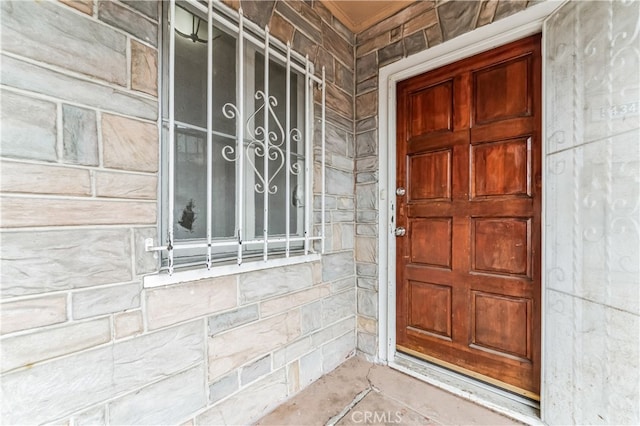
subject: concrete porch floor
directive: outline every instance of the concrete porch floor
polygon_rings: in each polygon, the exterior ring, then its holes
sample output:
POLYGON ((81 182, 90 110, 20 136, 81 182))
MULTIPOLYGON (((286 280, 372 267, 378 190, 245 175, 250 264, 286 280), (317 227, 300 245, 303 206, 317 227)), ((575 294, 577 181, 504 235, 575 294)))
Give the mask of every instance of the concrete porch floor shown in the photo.
POLYGON ((294 397, 281 405, 258 421, 256 425, 289 425, 293 426, 312 425, 456 425, 514 425, 521 424, 508 418, 388 367, 373 364, 359 357, 352 357, 335 370, 319 379, 294 397))

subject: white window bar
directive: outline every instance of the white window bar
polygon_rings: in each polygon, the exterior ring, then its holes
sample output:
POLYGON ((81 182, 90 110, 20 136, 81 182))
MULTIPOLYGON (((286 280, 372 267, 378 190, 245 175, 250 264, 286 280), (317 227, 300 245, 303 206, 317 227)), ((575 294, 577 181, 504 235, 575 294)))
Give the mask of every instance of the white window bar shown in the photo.
POLYGON ((263 254, 264 261, 268 260, 268 237, 269 215, 269 194, 271 190, 269 173, 270 143, 271 136, 269 130, 269 113, 271 106, 271 100, 269 96, 269 29, 266 25, 265 28, 264 70, 264 133, 263 137, 264 143, 263 161, 264 191, 264 204, 263 233, 264 237, 263 254))
MULTIPOLYGON (((212 248, 237 246, 237 263, 242 264, 243 246, 261 244, 263 248, 263 260, 268 260, 269 243, 285 243, 285 257, 290 257, 290 243, 304 241, 304 254, 309 254, 311 241, 320 240, 321 252, 325 252, 325 190, 326 186, 325 165, 325 130, 326 74, 323 66, 321 79, 313 75, 308 55, 304 57, 291 50, 289 43, 285 45, 270 37, 268 26, 263 33, 258 26, 244 18, 242 9, 238 9, 238 25, 234 24, 218 13, 215 17, 222 27, 235 31, 238 35, 238 107, 231 105, 233 111, 223 111, 228 118, 236 118, 236 137, 213 130, 213 41, 214 1, 209 0, 206 6, 196 0, 184 0, 189 4, 207 15, 208 22, 207 47, 208 68, 207 73, 207 129, 176 121, 175 116, 175 30, 176 8, 175 0, 171 0, 169 11, 169 76, 168 125, 169 129, 168 166, 168 240, 166 246, 154 246, 152 238, 145 241, 145 250, 150 251, 168 251, 168 274, 174 273, 175 250, 183 250, 207 248, 206 264, 209 269, 212 263, 212 248), (243 241, 243 227, 245 218, 244 193, 244 124, 244 40, 264 49, 264 125, 263 132, 264 176, 262 181, 264 193, 264 221, 263 237, 243 241), (175 182, 175 125, 207 132, 207 221, 206 242, 176 242, 174 226, 175 182), (286 224, 284 237, 268 238, 270 179, 268 175, 271 138, 277 134, 270 135, 269 126, 270 108, 277 105, 277 100, 269 98, 269 64, 270 56, 286 63, 286 131, 276 122, 286 142, 285 154, 286 168, 286 224), (212 229, 213 183, 213 135, 235 139, 236 185, 236 218, 237 240, 213 241, 212 229), (291 165, 291 140, 296 129, 291 129, 290 74, 292 69, 304 75, 305 86, 304 97, 304 124, 305 128, 304 155, 305 178, 304 187, 304 236, 292 237, 290 232, 290 199, 291 183, 289 174, 298 166, 291 165), (313 150, 310 113, 313 105, 312 82, 318 83, 322 89, 321 157, 322 175, 321 214, 322 220, 320 236, 311 236, 313 199, 311 180, 313 165, 311 161, 313 150), (264 36, 264 42, 245 30, 245 24, 255 34, 264 36), (272 44, 287 52, 285 56, 271 48, 272 44), (304 68, 291 60, 293 56, 304 64, 304 68)), ((256 135, 248 135, 255 140, 256 135)))
POLYGON ((207 221, 206 225, 207 251, 206 263, 207 269, 211 269, 212 255, 212 208, 213 202, 212 198, 213 186, 213 137, 212 133, 213 127, 213 5, 209 2, 207 9, 208 28, 207 29, 207 84, 207 213, 206 215, 207 221))
POLYGON ((286 240, 285 245, 285 255, 288 259, 290 255, 290 203, 289 198, 291 193, 290 188, 290 155, 290 144, 291 140, 290 133, 290 129, 291 125, 290 120, 291 109, 290 94, 290 88, 291 80, 290 76, 291 68, 291 49, 289 41, 287 44, 286 65, 286 101, 286 115, 285 132, 286 144, 285 151, 286 155, 285 162, 285 189, 286 193, 285 202, 285 236, 286 240))

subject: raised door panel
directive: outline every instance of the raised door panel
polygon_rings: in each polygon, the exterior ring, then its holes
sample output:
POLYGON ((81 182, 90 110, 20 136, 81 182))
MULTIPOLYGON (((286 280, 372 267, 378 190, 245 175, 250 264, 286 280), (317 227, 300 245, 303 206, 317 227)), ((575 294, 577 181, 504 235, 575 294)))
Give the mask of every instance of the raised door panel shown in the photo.
POLYGON ((452 246, 451 242, 452 232, 452 218, 425 218, 410 221, 409 237, 410 245, 410 257, 411 263, 422 264, 437 267, 450 269, 452 264, 452 246))
POLYGON ((409 109, 408 113, 409 135, 409 139, 421 136, 426 136, 434 132, 453 131, 453 80, 445 81, 409 94, 409 109))
POLYGON ((409 332, 418 333, 424 333, 438 337, 451 338, 452 301, 451 290, 450 286, 414 281, 409 281, 408 284, 410 289, 409 296, 409 332))
POLYGON ((471 232, 472 249, 472 271, 499 274, 509 274, 530 277, 531 240, 530 235, 530 219, 514 218, 473 218, 471 232))
POLYGON ((452 149, 439 150, 441 151, 427 152, 408 156, 408 170, 409 202, 415 201, 434 200, 447 200, 451 198, 452 149))
POLYGON ((520 138, 512 140, 480 144, 471 146, 471 186, 472 198, 481 197, 506 196, 531 196, 531 159, 530 138, 520 138))

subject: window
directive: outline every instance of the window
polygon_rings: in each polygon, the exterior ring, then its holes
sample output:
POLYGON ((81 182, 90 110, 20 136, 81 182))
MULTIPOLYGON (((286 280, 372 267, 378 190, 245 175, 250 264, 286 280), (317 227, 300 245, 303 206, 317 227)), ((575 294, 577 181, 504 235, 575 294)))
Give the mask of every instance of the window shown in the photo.
POLYGON ((323 247, 324 220, 324 80, 314 75, 309 61, 278 42, 238 14, 237 23, 218 9, 224 7, 213 2, 205 6, 201 1, 163 1, 162 100, 162 159, 161 229, 164 245, 147 249, 162 251, 162 266, 172 272, 174 265, 206 264, 209 268, 216 262, 234 261, 240 264, 244 259, 283 257, 309 253, 315 240, 323 247), (313 149, 313 93, 319 94, 322 121, 318 164, 322 171, 322 190, 319 195, 322 217, 313 234, 313 198, 311 181, 314 168, 313 149))

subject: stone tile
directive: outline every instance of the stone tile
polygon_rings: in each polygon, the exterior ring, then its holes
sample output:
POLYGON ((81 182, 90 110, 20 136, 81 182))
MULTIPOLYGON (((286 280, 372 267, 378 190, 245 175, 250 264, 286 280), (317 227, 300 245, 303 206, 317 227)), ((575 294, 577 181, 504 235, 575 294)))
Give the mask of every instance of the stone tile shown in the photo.
POLYGON ((446 41, 472 30, 475 23, 475 19, 478 13, 478 9, 481 3, 474 1, 453 1, 442 4, 438 8, 439 21, 442 28, 442 33, 446 41))
POLYGON ((364 315, 373 318, 377 318, 378 312, 378 296, 377 292, 363 289, 359 288, 357 292, 357 300, 358 314, 364 315))
POLYGON ((33 193, 63 195, 91 195, 91 181, 89 171, 80 169, 14 162, 4 161, 0 165, 0 189, 2 192, 15 193, 33 193))
POLYGON ((354 83, 354 74, 352 70, 346 67, 340 62, 335 62, 335 81, 336 85, 349 93, 353 93, 354 83))
POLYGON ((494 21, 501 19, 523 10, 527 7, 527 0, 512 0, 508 1, 499 1, 495 12, 494 21))
POLYGON ((72 294, 72 315, 74 319, 80 319, 138 308, 140 305, 140 294, 141 288, 140 283, 133 283, 83 291, 72 294))
POLYGON ((375 264, 359 262, 356 265, 357 276, 373 277, 377 277, 378 272, 376 263, 375 264))
POLYGON ((93 15, 93 10, 94 0, 59 0, 60 2, 89 15, 93 15))
POLYGON ((311 62, 315 61, 318 45, 298 30, 296 29, 293 39, 292 48, 299 53, 303 55, 308 55, 309 59, 311 62))
POLYGON ((152 224, 156 222, 156 205, 152 202, 130 201, 104 201, 93 199, 16 198, 12 197, 2 197, 0 208, 3 220, 3 225, 7 228, 32 227, 39 226, 96 225, 117 224, 152 224))
POLYGON ((331 285, 331 289, 332 293, 340 293, 349 289, 355 288, 354 287, 355 281, 355 277, 352 277, 348 278, 333 282, 331 285))
POLYGON ((209 380, 215 379, 226 373, 259 356, 263 355, 296 339, 300 336, 300 311, 294 310, 268 319, 259 321, 215 336, 208 339, 209 373, 209 380), (255 336, 261 336, 257 340, 255 336))
POLYGON ((367 40, 365 40, 358 44, 356 48, 356 57, 360 58, 369 53, 374 52, 390 43, 390 32, 388 31, 367 40))
POLYGON ((223 313, 212 316, 208 318, 208 330, 209 336, 213 336, 219 333, 248 323, 257 320, 259 317, 258 303, 253 305, 247 306, 223 313))
POLYGON ((333 85, 327 85, 326 94, 326 103, 327 109, 332 109, 336 112, 343 115, 349 119, 353 118, 354 113, 353 110, 353 103, 352 96, 339 89, 333 85))
POLYGON ((243 367, 240 374, 241 380, 241 385, 244 386, 267 374, 271 371, 271 367, 272 359, 270 354, 243 367))
POLYGON ((300 369, 299 362, 295 361, 287 366, 287 379, 288 391, 289 395, 296 393, 300 390, 300 369))
POLYGON ((105 22, 155 46, 157 45, 158 37, 158 26, 152 22, 145 19, 140 15, 114 2, 99 0, 98 9, 98 17, 101 21, 105 22))
POLYGON ((280 14, 296 28, 296 32, 300 31, 306 35, 313 43, 318 44, 322 41, 321 27, 321 21, 318 15, 307 7, 310 10, 307 10, 304 16, 293 8, 296 7, 300 9, 304 6, 291 2, 277 2, 276 7, 276 11, 280 14))
POLYGON ((120 0, 125 4, 141 12, 150 18, 157 21, 159 16, 159 7, 160 2, 153 0, 142 0, 144 1, 136 0, 120 0))
POLYGON ((236 394, 209 409, 196 417, 196 424, 209 425, 217 425, 228 424, 233 425, 248 424, 252 424, 263 415, 270 411, 287 398, 288 394, 287 377, 285 368, 281 368, 262 379, 243 389, 236 394), (237 408, 242 406, 242 410, 237 408))
POLYGON ((371 334, 376 335, 378 330, 378 325, 377 320, 361 316, 357 316, 357 329, 359 333, 363 332, 371 334))
POLYGON ((116 339, 132 336, 143 332, 143 320, 141 311, 137 310, 136 311, 126 312, 118 314, 114 316, 114 330, 116 339))
POLYGON ((148 175, 108 172, 102 172, 98 171, 94 173, 95 179, 96 196, 110 198, 122 198, 141 199, 156 200, 158 191, 157 184, 157 177, 153 175, 148 175))
POLYGON ((356 205, 358 210, 376 210, 378 205, 378 197, 377 184, 373 183, 374 184, 362 184, 356 185, 356 205))
POLYGON ((361 133, 356 135, 356 155, 359 157, 371 155, 375 155, 377 152, 378 143, 377 138, 377 130, 367 131, 369 132, 361 133))
POLYGON ((108 318, 103 318, 97 320, 79 323, 70 323, 63 326, 27 334, 4 338, 0 347, 0 368, 3 373, 20 367, 31 367, 36 363, 96 346, 110 341, 111 335, 110 322, 108 318))
POLYGON ((353 69, 354 65, 353 50, 353 46, 349 43, 330 26, 323 22, 322 27, 322 41, 324 46, 331 49, 332 54, 348 68, 353 69))
POLYGON ((328 194, 341 195, 350 195, 353 193, 354 181, 353 173, 347 172, 329 167, 325 168, 326 187, 326 191, 328 194))
POLYGON ((128 395, 109 403, 109 419, 111 424, 176 424, 205 406, 207 402, 204 379, 205 375, 205 367, 201 364, 196 367, 141 389, 132 395, 128 395))
POLYGON ((377 90, 378 86, 378 78, 379 77, 375 76, 357 84, 356 89, 356 95, 359 95, 376 90, 377 90))
MULTIPOLYGON (((3 50, 28 58, 74 71, 122 86, 126 86, 126 37, 113 29, 73 12, 52 2, 22 2, 2 1, 1 8, 3 19, 3 28, 1 36, 3 50)), ((26 77, 24 82, 31 82, 26 77)))
MULTIPOLYGON (((322 349, 320 348, 302 357, 299 362, 300 367, 300 383, 303 387, 316 380, 322 376, 322 349)), ((303 424, 302 422, 297 424, 303 424)))
POLYGON ((409 36, 404 38, 404 43, 406 55, 409 56, 422 51, 427 48, 426 39, 424 31, 419 31, 409 36))
MULTIPOLYGON (((309 4, 322 20, 327 23, 331 24, 333 19, 333 15, 326 7, 323 3, 319 2, 310 1, 309 4)), ((346 40, 350 40, 348 33, 342 35, 346 40)), ((335 25, 334 28, 335 30, 335 25)))
POLYGON ((340 278, 344 278, 354 274, 354 260, 352 251, 347 251, 343 252, 324 255, 322 261, 322 277, 324 282, 333 281, 340 278))
MULTIPOLYGON (((154 96, 158 95, 158 57, 157 50, 131 39, 131 89, 141 91, 154 96)), ((147 2, 139 2, 142 3, 149 3, 147 2)))
POLYGON ((241 304, 259 301, 271 297, 280 295, 312 286, 313 282, 312 277, 312 269, 310 264, 301 264, 279 268, 274 268, 243 274, 239 276, 239 299, 241 304))
POLYGON ((378 287, 378 282, 376 278, 366 277, 358 277, 357 282, 357 287, 360 288, 376 291, 378 287))
POLYGON ((438 18, 435 7, 421 14, 420 14, 406 22, 403 26, 403 35, 406 37, 429 27, 438 23, 438 18))
POLYGON ((213 383, 209 387, 209 402, 214 403, 230 395, 239 389, 238 372, 235 370, 213 383))
POLYGON ((102 114, 103 157, 105 166, 120 169, 153 172, 158 170, 158 153, 159 147, 157 125, 108 114, 102 114))
POLYGON ((385 65, 389 64, 398 60, 405 56, 404 49, 404 45, 401 39, 400 41, 390 44, 382 48, 378 52, 378 66, 381 67, 385 65))
POLYGON ((377 76, 378 66, 377 52, 372 52, 365 56, 358 58, 356 64, 356 82, 360 83, 361 82, 373 76, 377 76))
POLYGON ((116 282, 123 282, 132 280, 131 263, 130 232, 126 229, 105 229, 103 230, 77 230, 22 232, 5 232, 0 234, 1 242, 0 247, 2 251, 0 262, 2 297, 7 297, 78 288, 116 282))
POLYGON ((324 285, 322 286, 315 286, 311 288, 293 293, 288 294, 285 296, 265 301, 260 304, 261 317, 265 317, 286 311, 297 306, 305 304, 323 297, 329 294, 330 290, 328 286, 324 285))
POLYGON ((65 322, 67 319, 67 295, 58 295, 56 296, 47 297, 2 303, 0 306, 0 334, 4 334, 65 322))
POLYGON ((407 7, 390 17, 382 21, 363 31, 356 36, 359 45, 362 41, 367 40, 381 33, 392 30, 398 26, 403 24, 408 21, 413 17, 421 15, 433 9, 435 5, 435 1, 419 1, 407 7))
MULTIPOLYGON (((1 56, 2 66, 0 73, 1 79, 6 86, 31 91, 58 98, 62 101, 68 101, 136 117, 153 120, 157 120, 158 108, 157 101, 136 96, 130 93, 87 80, 77 78, 7 56, 1 56)), ((31 111, 23 117, 29 117, 33 120, 34 113, 31 111)), ((3 98, 2 107, 7 105, 3 98)), ((5 125, 3 116, 3 130, 5 125)))
POLYGON ((406 406, 400 402, 389 398, 374 390, 370 392, 336 424, 340 426, 355 425, 363 423, 373 425, 391 424, 414 425, 431 425, 435 424, 431 420, 406 406))
POLYGON ((126 340, 105 347, 87 351, 10 374, 5 375, 0 385, 4 395, 0 402, 3 414, 3 421, 12 424, 23 424, 42 423, 60 418, 67 413, 74 412, 101 402, 118 394, 133 391, 149 383, 160 380, 184 370, 191 365, 203 362, 203 335, 202 324, 198 322, 184 325, 126 340))
POLYGON ((344 335, 344 334, 355 330, 355 320, 353 316, 350 316, 339 321, 312 334, 311 338, 313 347, 319 347, 340 336, 344 335))
POLYGON ((320 28, 322 23, 322 18, 317 8, 313 7, 314 6, 313 1, 299 0, 295 0, 293 1, 287 2, 287 5, 297 12, 299 16, 312 25, 317 28, 320 28))
POLYGON ((158 252, 147 252, 145 249, 145 239, 150 238, 156 240, 158 236, 158 231, 156 227, 151 227, 145 228, 137 227, 133 229, 134 236, 135 264, 135 273, 139 275, 147 273, 155 272, 158 270, 159 262, 159 257, 158 252))
MULTIPOLYGON (((332 16, 331 23, 332 27, 341 35, 352 45, 355 43, 355 34, 350 30, 335 17, 332 16)), ((323 5, 320 1, 315 3, 319 5, 323 5)))
POLYGON ((488 24, 492 22, 494 18, 499 1, 500 0, 486 0, 482 3, 477 21, 476 27, 480 27, 488 24))
POLYGON ((74 426, 76 425, 81 426, 103 426, 107 424, 106 421, 105 407, 101 406, 101 407, 90 409, 73 417, 74 423, 73 421, 74 426))
POLYGON ((328 325, 348 316, 355 314, 355 289, 336 294, 322 300, 322 320, 324 325, 328 325))
MULTIPOLYGON (((2 145, 1 150, 2 156, 24 158, 37 160, 56 161, 57 157, 56 148, 57 129, 56 122, 56 107, 54 103, 20 95, 3 89, 0 93, 2 100, 0 104, 0 112, 2 145)), ((2 71, 6 70, 7 64, 3 59, 2 71)), ((3 7, 8 3, 2 2, 3 7)))
POLYGON ((378 173, 376 172, 364 172, 360 173, 357 173, 356 178, 356 182, 357 184, 368 183, 374 183, 378 182, 378 173))
POLYGON ((293 40, 294 29, 293 25, 281 16, 278 12, 274 12, 269 25, 270 33, 275 37, 284 43, 291 43, 293 40))
POLYGON ((316 60, 314 64, 316 68, 314 69, 316 70, 315 74, 321 77, 323 66, 325 70, 325 78, 328 83, 335 81, 334 56, 330 53, 323 47, 319 46, 317 52, 316 60))
POLYGON ((188 283, 181 283, 176 285, 146 290, 145 294, 147 325, 149 329, 155 329, 187 320, 211 314, 235 307, 237 303, 237 285, 235 276, 229 276, 196 281, 188 283))
POLYGON ((273 357, 273 366, 275 370, 299 358, 303 355, 313 350, 313 348, 316 346, 312 344, 312 340, 310 337, 306 337, 289 344, 283 348, 274 352, 273 357))
POLYGON ((358 158, 356 162, 356 169, 358 172, 373 171, 378 170, 378 157, 366 157, 364 158, 358 158))
POLYGON ((92 110, 76 107, 69 105, 63 105, 63 161, 66 163, 86 165, 98 165, 98 141, 96 112, 92 110))
POLYGON ((304 306, 300 309, 301 315, 301 331, 303 335, 317 330, 322 327, 322 301, 317 301, 304 306))
POLYGON ((403 25, 399 25, 391 30, 389 33, 390 37, 390 42, 392 43, 398 41, 403 35, 403 25))
POLYGON ((361 95, 356 98, 356 116, 357 120, 362 120, 362 119, 376 115, 377 111, 378 104, 377 95, 377 90, 376 92, 372 92, 361 95))
POLYGON ((332 371, 346 360, 354 355, 355 351, 356 340, 355 331, 350 331, 337 339, 324 345, 322 349, 323 359, 323 373, 325 374, 332 371))
POLYGON ((428 47, 433 47, 443 42, 443 38, 442 31, 440 25, 435 25, 425 30, 425 34, 427 38, 428 47))

